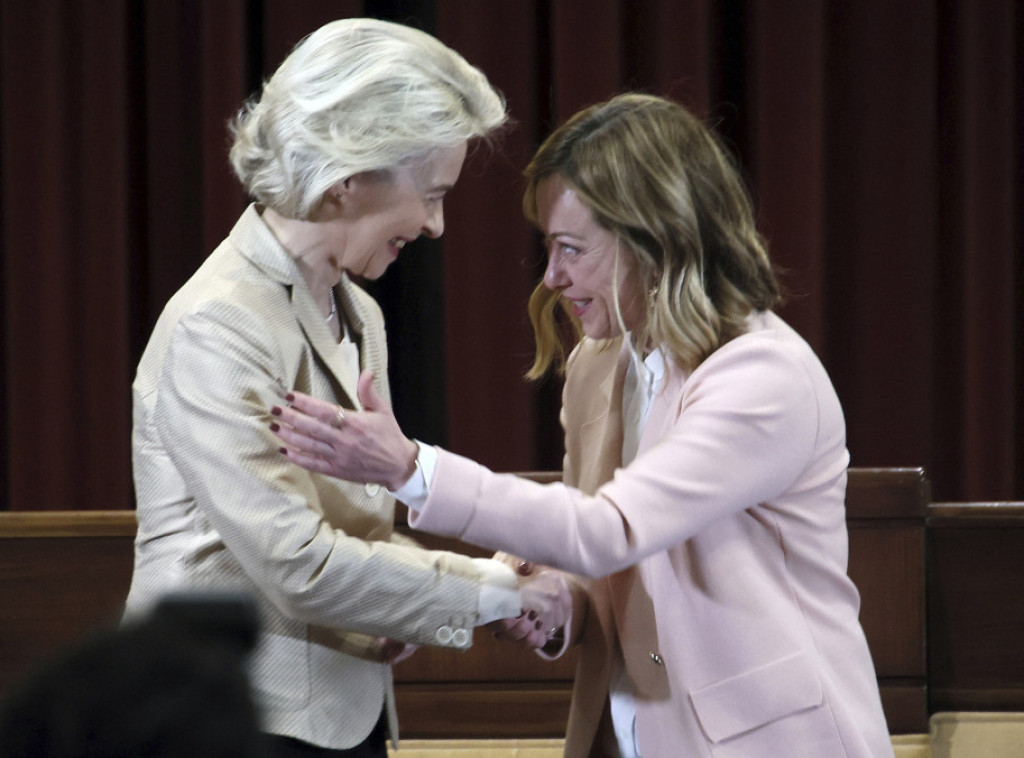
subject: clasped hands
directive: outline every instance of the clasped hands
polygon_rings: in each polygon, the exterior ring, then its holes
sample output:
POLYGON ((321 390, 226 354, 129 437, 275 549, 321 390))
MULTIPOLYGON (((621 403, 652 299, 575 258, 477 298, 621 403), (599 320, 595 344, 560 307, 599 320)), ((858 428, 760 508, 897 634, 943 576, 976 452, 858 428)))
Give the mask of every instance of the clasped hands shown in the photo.
POLYGON ((523 562, 515 561, 515 568, 519 578, 518 587, 522 598, 523 612, 517 617, 498 620, 485 626, 497 639, 512 641, 529 648, 537 649, 545 647, 569 621, 572 603, 571 596, 566 581, 560 572, 523 562))
MULTIPOLYGON (((493 621, 485 626, 497 639, 514 642, 531 649, 544 648, 568 622, 571 608, 571 596, 564 578, 559 572, 544 568, 536 571, 532 564, 519 561, 515 567, 519 578, 518 585, 524 609, 520 616, 493 621)), ((383 659, 393 665, 405 660, 417 650, 418 646, 396 640, 382 638, 380 642, 383 659)))

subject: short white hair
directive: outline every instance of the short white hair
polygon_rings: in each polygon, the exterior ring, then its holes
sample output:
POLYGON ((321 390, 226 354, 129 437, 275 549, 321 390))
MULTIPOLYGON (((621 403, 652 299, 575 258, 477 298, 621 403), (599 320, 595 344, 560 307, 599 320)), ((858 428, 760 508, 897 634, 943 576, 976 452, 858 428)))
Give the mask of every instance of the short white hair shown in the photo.
POLYGON ((330 22, 302 40, 264 85, 261 96, 250 99, 230 124, 235 140, 229 154, 233 168, 249 195, 286 217, 307 219, 329 189, 337 183, 360 172, 392 169, 422 158, 437 149, 453 147, 489 133, 506 121, 505 101, 479 70, 432 36, 409 26, 371 19, 347 19, 330 22))

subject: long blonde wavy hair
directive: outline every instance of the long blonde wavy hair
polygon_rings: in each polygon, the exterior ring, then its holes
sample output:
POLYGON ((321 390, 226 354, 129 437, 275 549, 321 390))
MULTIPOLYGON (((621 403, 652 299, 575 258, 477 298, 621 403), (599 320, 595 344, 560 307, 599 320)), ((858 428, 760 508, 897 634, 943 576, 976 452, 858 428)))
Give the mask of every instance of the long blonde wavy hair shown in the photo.
MULTIPOLYGON (((693 370, 716 349, 745 331, 745 320, 752 310, 770 310, 781 301, 781 291, 763 239, 756 229, 750 196, 730 155, 714 132, 680 104, 657 96, 629 93, 579 111, 545 140, 524 172, 527 182, 523 203, 525 216, 538 225, 537 187, 546 178, 559 174, 591 211, 596 222, 617 236, 620 254, 634 257, 639 281, 647 293, 646 322, 634 331, 639 345, 659 345, 683 370, 693 370)), ((530 298, 529 312, 536 339, 535 361, 526 377, 538 380, 552 368, 564 371, 567 322, 578 340, 582 334, 558 291, 547 289, 541 281, 530 298)))

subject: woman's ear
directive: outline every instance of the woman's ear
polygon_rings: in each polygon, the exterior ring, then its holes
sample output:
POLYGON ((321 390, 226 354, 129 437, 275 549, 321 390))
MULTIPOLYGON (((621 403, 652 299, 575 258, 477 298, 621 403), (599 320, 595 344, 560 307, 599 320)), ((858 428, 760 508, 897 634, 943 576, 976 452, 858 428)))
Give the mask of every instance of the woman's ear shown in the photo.
POLYGON ((331 201, 340 204, 344 203, 348 198, 352 191, 352 177, 347 177, 332 186, 328 192, 328 196, 331 201))

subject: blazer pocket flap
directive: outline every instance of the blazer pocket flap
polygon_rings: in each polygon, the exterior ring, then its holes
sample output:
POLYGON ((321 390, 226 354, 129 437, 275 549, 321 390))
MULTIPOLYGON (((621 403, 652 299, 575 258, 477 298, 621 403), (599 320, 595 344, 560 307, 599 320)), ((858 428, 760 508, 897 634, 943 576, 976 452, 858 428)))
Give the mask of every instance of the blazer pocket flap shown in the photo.
POLYGON ((815 670, 804 653, 797 653, 694 691, 690 697, 702 728, 712 742, 718 742, 764 725, 799 711, 820 705, 824 701, 821 685, 815 670))

